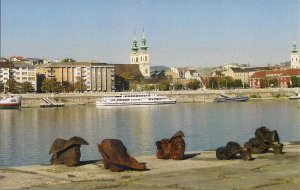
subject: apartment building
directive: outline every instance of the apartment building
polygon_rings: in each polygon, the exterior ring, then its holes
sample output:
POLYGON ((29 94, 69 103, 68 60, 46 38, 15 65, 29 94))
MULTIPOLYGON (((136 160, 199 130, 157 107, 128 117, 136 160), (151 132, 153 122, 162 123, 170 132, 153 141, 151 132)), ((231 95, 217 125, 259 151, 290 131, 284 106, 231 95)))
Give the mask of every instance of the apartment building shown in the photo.
POLYGON ((46 65, 42 65, 37 67, 38 73, 45 76, 45 78, 49 78, 51 79, 55 78, 57 82, 61 82, 66 81, 73 84, 81 78, 85 82, 88 91, 98 91, 109 92, 114 91, 115 87, 114 80, 115 82, 114 75, 114 66, 106 63, 101 63, 79 62, 61 62, 59 63, 51 63, 46 65))
POLYGON ((16 81, 20 83, 25 82, 30 82, 36 91, 37 87, 37 83, 36 70, 34 66, 29 64, 24 63, 24 62, 19 61, 17 62, 0 62, 0 82, 5 83, 11 78, 15 79, 16 81))

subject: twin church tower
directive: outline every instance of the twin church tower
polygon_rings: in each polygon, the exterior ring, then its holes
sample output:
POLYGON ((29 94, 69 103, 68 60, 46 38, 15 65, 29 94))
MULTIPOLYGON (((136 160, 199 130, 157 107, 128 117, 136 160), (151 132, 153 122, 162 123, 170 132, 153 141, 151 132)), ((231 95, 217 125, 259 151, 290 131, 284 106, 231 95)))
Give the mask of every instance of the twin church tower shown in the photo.
POLYGON ((139 66, 139 68, 143 76, 147 78, 150 77, 150 60, 148 50, 147 52, 148 47, 146 43, 146 40, 144 30, 142 36, 142 41, 140 49, 138 46, 136 35, 134 37, 133 44, 131 50, 130 63, 133 64, 138 64, 139 66))

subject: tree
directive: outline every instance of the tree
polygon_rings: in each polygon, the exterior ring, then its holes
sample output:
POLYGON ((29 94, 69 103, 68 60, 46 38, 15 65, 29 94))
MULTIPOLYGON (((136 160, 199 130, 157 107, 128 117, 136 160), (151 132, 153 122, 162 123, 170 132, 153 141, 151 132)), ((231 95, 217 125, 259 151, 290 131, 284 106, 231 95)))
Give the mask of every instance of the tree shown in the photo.
POLYGON ((300 77, 294 76, 292 76, 291 79, 291 87, 294 87, 292 88, 296 87, 300 87, 300 77))
POLYGON ((0 84, 0 93, 4 92, 4 85, 1 81, 0 84))
POLYGON ((218 87, 218 82, 217 78, 210 78, 209 81, 209 87, 212 89, 217 89, 218 87))
POLYGON ((70 93, 68 92, 73 92, 74 90, 74 85, 67 81, 63 81, 62 84, 62 91, 65 92, 70 93))
POLYGON ((20 91, 22 93, 29 93, 27 92, 31 93, 29 92, 34 92, 34 86, 33 88, 32 83, 27 81, 28 82, 24 82, 20 83, 20 88, 21 86, 20 91))
POLYGON ((188 89, 197 90, 199 87, 200 89, 200 81, 196 79, 191 79, 193 80, 189 80, 191 81, 187 83, 187 87, 188 89))
POLYGON ((8 92, 15 93, 19 93, 20 89, 20 85, 15 79, 11 78, 7 80, 6 85, 6 91, 8 92))
POLYGON ((85 84, 85 80, 81 77, 76 77, 76 82, 74 84, 74 88, 76 91, 83 92, 87 90, 87 85, 85 84))
POLYGON ((56 79, 46 79, 42 82, 42 86, 41 88, 42 92, 51 92, 49 93, 56 92, 60 92, 61 90, 61 86, 60 86, 59 82, 56 81, 56 79))
POLYGON ((174 85, 174 89, 177 90, 182 90, 183 88, 183 84, 179 83, 175 83, 174 85))
POLYGON ((164 80, 166 81, 161 81, 159 84, 159 90, 164 91, 168 91, 170 86, 170 81, 168 80, 164 80))
POLYGON ((233 82, 233 87, 235 88, 239 87, 243 87, 243 82, 239 79, 235 80, 233 82))
POLYGON ((71 58, 65 58, 61 61, 64 62, 75 62, 77 61, 71 58))

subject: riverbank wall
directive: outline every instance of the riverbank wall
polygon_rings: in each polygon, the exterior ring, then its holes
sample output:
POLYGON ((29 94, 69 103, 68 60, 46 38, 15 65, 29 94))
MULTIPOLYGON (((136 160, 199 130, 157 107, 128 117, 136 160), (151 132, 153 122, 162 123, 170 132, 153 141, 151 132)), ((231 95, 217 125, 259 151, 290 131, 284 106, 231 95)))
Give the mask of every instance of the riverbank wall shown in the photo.
MULTIPOLYGON (((165 95, 171 98, 176 98, 178 103, 191 103, 196 102, 200 103, 207 102, 212 102, 214 98, 220 97, 219 94, 225 94, 229 96, 235 96, 239 94, 250 97, 250 100, 278 99, 287 98, 296 94, 293 93, 300 93, 300 88, 271 88, 269 89, 246 89, 224 90, 209 90, 179 91, 156 91, 155 93, 162 95, 165 95)), ((94 104, 97 100, 106 95, 129 94, 134 92, 88 92, 86 93, 65 93, 55 94, 51 93, 31 94, 21 94, 22 98, 22 107, 38 107, 45 102, 41 98, 47 97, 55 102, 63 102, 66 106, 85 105, 94 104)), ((0 94, 0 98, 7 96, 6 94, 0 94)))

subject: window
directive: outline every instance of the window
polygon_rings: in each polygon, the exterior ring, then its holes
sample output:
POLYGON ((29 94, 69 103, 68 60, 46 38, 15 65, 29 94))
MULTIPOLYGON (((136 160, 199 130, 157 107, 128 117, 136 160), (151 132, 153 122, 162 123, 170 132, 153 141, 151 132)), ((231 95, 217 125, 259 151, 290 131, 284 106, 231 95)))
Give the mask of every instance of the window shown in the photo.
POLYGON ((145 61, 147 61, 147 56, 145 56, 145 61))
POLYGON ((148 69, 145 69, 145 74, 148 74, 148 69))
POLYGON ((136 62, 138 62, 138 57, 136 57, 136 62))

